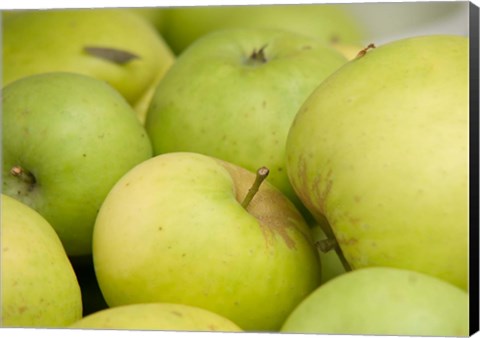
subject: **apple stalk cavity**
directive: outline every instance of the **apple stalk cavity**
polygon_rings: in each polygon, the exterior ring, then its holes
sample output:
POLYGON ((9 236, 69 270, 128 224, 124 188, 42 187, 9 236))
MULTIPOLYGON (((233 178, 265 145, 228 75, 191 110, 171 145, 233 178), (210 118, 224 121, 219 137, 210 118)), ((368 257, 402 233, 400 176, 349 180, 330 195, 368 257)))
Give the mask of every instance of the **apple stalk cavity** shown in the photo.
POLYGON ((10 172, 12 176, 16 177, 21 181, 27 184, 29 186, 30 190, 36 182, 35 176, 30 172, 26 170, 20 166, 13 166, 10 172))

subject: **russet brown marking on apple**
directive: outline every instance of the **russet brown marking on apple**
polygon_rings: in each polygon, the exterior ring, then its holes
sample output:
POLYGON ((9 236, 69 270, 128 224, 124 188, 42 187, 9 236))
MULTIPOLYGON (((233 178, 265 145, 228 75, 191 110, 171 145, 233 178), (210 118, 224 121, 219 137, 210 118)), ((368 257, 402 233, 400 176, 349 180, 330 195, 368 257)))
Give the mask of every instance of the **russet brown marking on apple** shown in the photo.
MULTIPOLYGON (((295 227, 305 238, 309 239, 308 235, 303 232, 292 217, 296 212, 300 218, 302 216, 296 211, 290 201, 280 193, 264 182, 252 199, 247 208, 248 212, 256 218, 266 241, 267 246, 274 244, 274 235, 276 234, 280 236, 289 249, 296 249, 296 242, 288 235, 288 228, 295 227)), ((237 201, 241 203, 255 179, 255 175, 249 171, 218 159, 216 160, 229 172, 233 179, 234 187, 237 201)))
POLYGON ((179 317, 183 317, 182 313, 181 313, 177 311, 171 311, 171 313, 179 317))
POLYGON ((333 181, 331 177, 333 172, 329 169, 324 179, 320 173, 316 176, 313 182, 311 191, 313 191, 315 196, 316 204, 321 213, 325 215, 325 207, 326 201, 331 191, 333 185, 333 181))
POLYGON ((345 238, 341 237, 343 238, 337 238, 337 241, 340 246, 349 246, 356 245, 358 243, 358 239, 354 238, 345 238))

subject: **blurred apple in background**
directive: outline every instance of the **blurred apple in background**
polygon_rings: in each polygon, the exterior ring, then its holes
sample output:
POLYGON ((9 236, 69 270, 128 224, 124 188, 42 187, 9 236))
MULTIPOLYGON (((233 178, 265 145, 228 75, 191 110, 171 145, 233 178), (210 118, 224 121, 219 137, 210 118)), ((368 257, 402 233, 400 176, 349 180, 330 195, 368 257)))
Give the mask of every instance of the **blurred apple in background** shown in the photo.
POLYGON ((374 267, 349 272, 335 278, 318 288, 303 300, 290 315, 280 330, 284 333, 352 335, 435 336, 469 336, 469 297, 465 291, 439 279, 417 272, 394 268, 374 267))
POLYGON ((193 42, 203 35, 213 31, 231 28, 264 28, 285 30, 309 36, 328 43, 334 40, 344 43, 360 43, 363 38, 363 29, 354 16, 347 10, 348 6, 323 4, 309 5, 262 5, 240 6, 213 6, 173 7, 165 8, 164 22, 162 30, 163 35, 175 53, 179 54, 193 42))
MULTIPOLYGON (((174 63, 174 57, 169 47, 150 23, 140 16, 124 10, 110 9, 93 9, 71 10, 42 10, 22 11, 3 20, 3 83, 6 85, 17 79, 30 75, 55 71, 73 72, 91 76, 107 82, 123 95, 130 104, 134 105, 155 82, 174 63)), ((145 111, 139 111, 140 117, 145 111)))
POLYGON ((130 11, 142 17, 153 25, 157 31, 162 35, 165 19, 165 7, 128 7, 124 10, 130 11))
POLYGON ((243 331, 235 323, 215 313, 196 307, 179 304, 161 303, 141 303, 114 307, 93 313, 83 318, 70 326, 70 328, 93 329, 112 329, 119 330, 123 329, 134 330, 157 330, 180 331, 193 331, 200 332, 202 331, 239 332, 243 331))
POLYGON ((277 330, 294 307, 320 284, 320 261, 312 240, 310 229, 292 203, 268 182, 264 182, 249 203, 244 204, 245 196, 256 180, 256 175, 240 167, 204 155, 192 153, 171 153, 157 156, 138 165, 121 178, 107 196, 101 208, 94 227, 93 256, 98 283, 107 302, 110 307, 135 303, 154 302, 180 303, 207 309, 231 320, 245 330, 262 331, 277 330))
POLYGON ((305 102, 294 120, 287 139, 287 170, 294 189, 312 214, 326 217, 345 258, 353 269, 371 266, 388 266, 409 269, 433 275, 466 289, 468 281, 469 173, 469 52, 468 39, 462 36, 438 35, 403 39, 383 45, 348 63, 323 82, 305 102))
POLYGON ((11 83, 2 90, 2 149, 3 153, 2 172, 2 192, 23 202, 39 212, 56 230, 69 256, 91 255, 91 240, 94 222, 99 208, 109 190, 118 179, 135 165, 153 156, 149 138, 132 109, 121 95, 105 82, 80 74, 59 72, 28 76, 11 83))
POLYGON ((451 34, 468 36, 469 28, 469 3, 461 1, 412 2, 358 3, 345 4, 345 6, 364 30, 363 44, 374 43, 378 45, 409 37, 425 35, 440 34, 451 34))
POLYGON ((157 88, 148 111, 145 126, 152 141, 155 154, 179 151, 197 152, 222 159, 254 171, 261 166, 267 166, 270 170, 269 180, 299 207, 302 207, 289 182, 285 166, 285 141, 291 123, 301 104, 322 81, 347 61, 340 53, 315 39, 287 31, 256 29, 234 29, 210 33, 189 47, 176 61, 157 88))
POLYGON ((82 302, 80 288, 74 271, 58 236, 49 223, 38 213, 26 205, 2 193, 1 200, 1 327, 60 327, 69 325, 78 320, 82 317, 82 302))

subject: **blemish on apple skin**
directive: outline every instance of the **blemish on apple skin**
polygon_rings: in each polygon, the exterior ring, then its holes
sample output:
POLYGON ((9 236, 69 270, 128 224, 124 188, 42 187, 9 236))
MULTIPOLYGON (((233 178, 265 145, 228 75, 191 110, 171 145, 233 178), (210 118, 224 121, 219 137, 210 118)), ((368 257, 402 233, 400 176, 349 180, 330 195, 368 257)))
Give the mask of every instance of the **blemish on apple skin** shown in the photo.
POLYGON ((412 274, 411 273, 408 277, 408 282, 412 284, 414 284, 418 281, 418 277, 416 275, 412 274))
POLYGON ((351 238, 347 239, 343 238, 337 238, 337 242, 338 242, 340 246, 345 245, 354 245, 358 243, 358 240, 355 238, 351 238))
POLYGON ((27 306, 22 306, 18 308, 19 313, 21 314, 25 312, 28 308, 27 306))
POLYGON ((179 312, 175 311, 171 311, 171 313, 179 317, 183 317, 183 315, 179 312))

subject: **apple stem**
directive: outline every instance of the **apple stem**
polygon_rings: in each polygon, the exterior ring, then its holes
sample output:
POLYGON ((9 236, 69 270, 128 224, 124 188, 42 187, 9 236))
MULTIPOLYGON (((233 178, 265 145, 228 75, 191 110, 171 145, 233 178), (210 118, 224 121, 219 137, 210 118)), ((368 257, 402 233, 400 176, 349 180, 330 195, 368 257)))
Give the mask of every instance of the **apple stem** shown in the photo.
POLYGON ((269 173, 269 169, 265 167, 262 167, 257 170, 255 180, 244 199, 241 204, 244 209, 246 209, 255 195, 258 191, 260 186, 265 179, 268 175, 269 173))
POLYGON ((267 60, 264 51, 267 46, 267 44, 263 45, 258 51, 255 49, 253 51, 249 59, 250 60, 254 62, 258 62, 263 63, 267 62, 267 60))
POLYGON ((341 262, 346 272, 351 271, 352 271, 352 269, 350 265, 343 254, 339 245, 336 245, 335 247, 335 251, 341 262))
POLYGON ((19 166, 13 166, 10 171, 11 175, 12 175, 18 178, 22 181, 29 185, 32 185, 36 183, 35 176, 34 178, 33 174, 19 166))
POLYGON ((326 253, 334 249, 337 244, 337 242, 335 239, 331 238, 326 238, 328 239, 325 239, 318 241, 315 243, 317 247, 321 252, 326 253))
POLYGON ((374 43, 370 43, 366 48, 364 48, 358 52, 358 53, 355 58, 359 58, 364 56, 367 52, 367 51, 371 49, 376 48, 375 44, 374 43))

